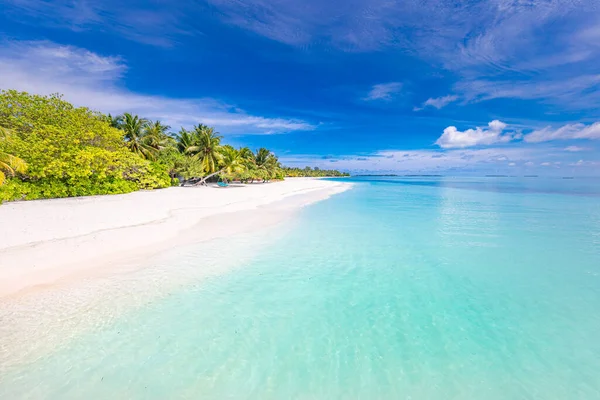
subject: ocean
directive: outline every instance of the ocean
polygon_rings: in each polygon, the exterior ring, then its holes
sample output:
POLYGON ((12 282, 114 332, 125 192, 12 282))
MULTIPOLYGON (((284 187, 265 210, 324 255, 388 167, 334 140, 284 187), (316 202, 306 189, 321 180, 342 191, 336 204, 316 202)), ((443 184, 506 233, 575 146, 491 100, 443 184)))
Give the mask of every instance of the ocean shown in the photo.
MULTIPOLYGON (((600 181, 590 179, 399 177, 367 177, 346 179, 355 183, 353 189, 303 209, 283 225, 269 230, 171 250, 153 268, 153 286, 158 294, 129 309, 121 303, 113 313, 112 299, 104 299, 103 307, 112 317, 87 327, 45 354, 4 370, 0 382, 0 398, 97 399, 200 399, 600 399, 600 181), (228 267, 208 277, 196 278, 193 271, 226 262, 228 267), (179 284, 159 290, 175 274, 179 284)), ((124 284, 122 302, 130 301, 124 284)))

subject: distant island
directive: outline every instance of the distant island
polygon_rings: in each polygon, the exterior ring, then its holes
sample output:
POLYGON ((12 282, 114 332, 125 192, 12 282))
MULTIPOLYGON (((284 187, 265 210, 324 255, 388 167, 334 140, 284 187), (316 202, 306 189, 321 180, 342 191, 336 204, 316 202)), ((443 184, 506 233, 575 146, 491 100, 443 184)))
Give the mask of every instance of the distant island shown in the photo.
POLYGON ((406 174, 402 175, 396 174, 361 174, 357 175, 353 175, 353 176, 358 177, 442 177, 445 175, 427 174, 406 174))

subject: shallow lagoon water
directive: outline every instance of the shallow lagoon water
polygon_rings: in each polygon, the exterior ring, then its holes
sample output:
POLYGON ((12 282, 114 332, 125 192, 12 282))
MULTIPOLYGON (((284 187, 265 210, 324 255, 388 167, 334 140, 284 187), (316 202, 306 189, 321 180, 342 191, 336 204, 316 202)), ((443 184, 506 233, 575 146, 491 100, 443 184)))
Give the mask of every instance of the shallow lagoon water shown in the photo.
MULTIPOLYGON (((242 237, 177 249, 164 256, 158 282, 166 284, 177 275, 178 285, 129 310, 121 304, 109 323, 93 324, 52 351, 7 369, 0 379, 0 398, 100 399, 105 398, 229 398, 502 399, 599 399, 600 387, 600 183, 590 180, 491 178, 386 178, 357 178, 354 189, 303 209, 287 226, 252 238, 242 237), (219 251, 229 256, 241 252, 238 263, 210 277, 182 279, 182 272, 202 268, 208 250, 212 263, 219 263, 219 251), (261 250, 248 257, 248 249, 261 250)), ((111 306, 111 297, 101 304, 111 306)))

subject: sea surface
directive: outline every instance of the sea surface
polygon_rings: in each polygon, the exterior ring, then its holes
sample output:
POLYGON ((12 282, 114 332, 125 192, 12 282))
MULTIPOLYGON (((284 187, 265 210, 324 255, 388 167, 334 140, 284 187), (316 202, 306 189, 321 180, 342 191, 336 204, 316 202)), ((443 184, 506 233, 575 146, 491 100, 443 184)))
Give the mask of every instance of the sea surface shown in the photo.
MULTIPOLYGON (((474 399, 600 399, 600 181, 590 179, 397 177, 352 178, 354 189, 302 209, 293 219, 270 231, 172 250, 153 269, 154 296, 128 308, 127 285, 118 299, 104 298, 102 315, 111 314, 111 318, 90 325, 51 350, 5 369, 0 377, 0 399, 46 398, 51 399, 474 399), (226 259, 230 266, 208 277, 196 277, 192 271, 204 268, 209 258, 211 265, 226 259), (168 286, 176 274, 178 284, 168 286)), ((143 276, 129 276, 130 284, 143 276)))

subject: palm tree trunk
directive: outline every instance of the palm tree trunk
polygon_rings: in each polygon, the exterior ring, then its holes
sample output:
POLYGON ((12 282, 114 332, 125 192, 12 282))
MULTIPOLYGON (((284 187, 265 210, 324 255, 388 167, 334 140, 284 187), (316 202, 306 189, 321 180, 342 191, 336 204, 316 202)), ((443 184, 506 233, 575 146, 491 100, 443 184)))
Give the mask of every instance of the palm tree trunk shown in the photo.
POLYGON ((213 176, 219 174, 225 170, 223 169, 222 169, 218 171, 208 175, 204 177, 197 183, 194 185, 205 185, 206 180, 213 176))

